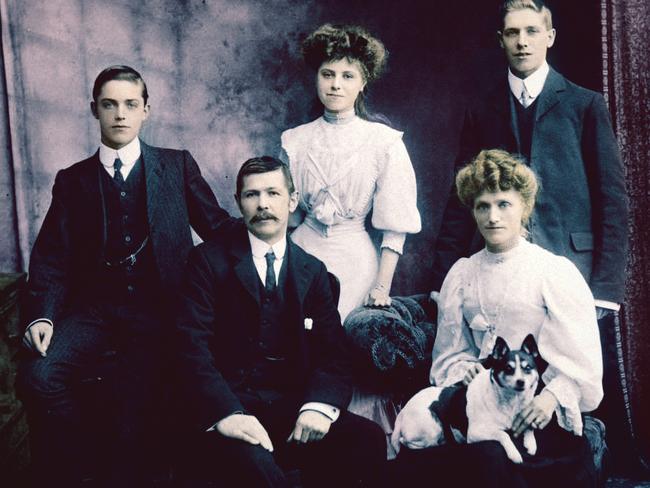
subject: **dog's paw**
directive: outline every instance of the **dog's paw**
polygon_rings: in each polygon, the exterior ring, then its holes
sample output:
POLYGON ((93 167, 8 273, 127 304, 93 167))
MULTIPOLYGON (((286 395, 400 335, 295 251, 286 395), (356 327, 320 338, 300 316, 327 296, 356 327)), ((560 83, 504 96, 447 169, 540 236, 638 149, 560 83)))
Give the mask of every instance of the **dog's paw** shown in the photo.
POLYGON ((514 450, 514 451, 509 450, 508 449, 506 453, 508 457, 513 463, 517 464, 521 464, 523 463, 523 459, 520 453, 515 449, 514 450))
POLYGON ((524 433, 523 441, 523 445, 529 455, 533 456, 536 454, 537 448, 536 441, 533 430, 529 430, 524 433))
POLYGON ((498 439, 501 444, 505 450, 506 454, 511 461, 516 464, 521 464, 523 461, 522 455, 509 437, 502 431, 498 439))

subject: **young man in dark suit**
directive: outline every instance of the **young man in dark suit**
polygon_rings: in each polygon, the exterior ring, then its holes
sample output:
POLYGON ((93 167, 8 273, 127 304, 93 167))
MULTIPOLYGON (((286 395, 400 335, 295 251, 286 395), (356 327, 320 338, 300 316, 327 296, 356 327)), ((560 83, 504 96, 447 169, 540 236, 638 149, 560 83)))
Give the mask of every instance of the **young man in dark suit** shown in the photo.
MULTIPOLYGON (((156 410, 150 408, 156 383, 161 379, 175 295, 192 241, 190 226, 204 239, 211 237, 218 224, 229 216, 220 206, 189 152, 148 146, 137 137, 149 111, 147 87, 139 73, 128 66, 112 66, 99 73, 93 88, 92 113, 99 122, 101 137, 100 149, 91 157, 60 171, 56 176, 51 204, 34 246, 30 262, 24 343, 31 351, 21 366, 18 385, 31 418, 33 467, 36 479, 52 486, 73 486, 80 481, 87 447, 80 434, 80 411, 74 388, 84 377, 93 375, 92 368, 104 351, 116 348, 124 365, 119 406, 117 457, 109 468, 115 476, 108 483, 114 486, 144 486, 139 468, 145 464, 146 452, 137 452, 142 445, 143 427, 156 410)), ((97 425, 110 421, 104 418, 95 418, 97 425)))
MULTIPOLYGON (((457 166, 463 166, 483 148, 500 148, 523 155, 537 174, 542 187, 528 229, 531 241, 557 254, 565 256, 578 267, 590 286, 595 299, 604 347, 614 347, 619 308, 624 298, 625 268, 627 249, 627 202, 622 162, 603 95, 573 84, 546 63, 546 53, 555 41, 551 13, 541 0, 506 0, 501 11, 503 24, 497 36, 509 63, 509 70, 500 83, 468 106, 462 131, 457 166)), ((435 250, 433 288, 439 290, 447 271, 457 259, 477 251, 482 245, 470 213, 452 192, 443 219, 435 250)), ((605 352, 605 405, 619 389, 615 354, 605 352)))
POLYGON ((386 450, 384 433, 376 424, 346 411, 351 395, 350 375, 345 334, 337 310, 337 295, 324 264, 292 243, 286 235, 289 213, 297 207, 297 197, 288 167, 275 158, 264 157, 247 160, 238 173, 236 197, 244 222, 216 241, 201 244, 190 253, 178 324, 180 360, 179 371, 195 435, 190 454, 196 465, 210 468, 203 474, 228 486, 288 486, 283 468, 300 467, 304 486, 358 486, 359 481, 368 483, 381 472, 386 450))

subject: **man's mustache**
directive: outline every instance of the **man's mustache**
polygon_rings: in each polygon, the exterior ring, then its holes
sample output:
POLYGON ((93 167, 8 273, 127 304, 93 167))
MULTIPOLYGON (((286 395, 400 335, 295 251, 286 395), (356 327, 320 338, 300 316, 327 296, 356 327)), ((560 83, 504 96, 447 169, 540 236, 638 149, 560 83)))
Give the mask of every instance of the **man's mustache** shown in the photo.
POLYGON ((259 222, 265 220, 278 220, 276 216, 269 212, 260 212, 251 218, 250 222, 253 223, 259 222))

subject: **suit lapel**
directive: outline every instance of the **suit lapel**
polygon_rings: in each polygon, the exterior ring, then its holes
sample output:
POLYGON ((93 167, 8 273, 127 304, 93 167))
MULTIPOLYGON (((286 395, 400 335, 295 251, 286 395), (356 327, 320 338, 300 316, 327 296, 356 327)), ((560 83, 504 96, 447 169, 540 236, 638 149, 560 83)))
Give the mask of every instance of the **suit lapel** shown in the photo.
POLYGON ((147 211, 148 221, 151 229, 155 216, 155 211, 160 200, 159 195, 163 172, 165 162, 161 156, 160 152, 155 148, 148 145, 141 141, 141 153, 144 167, 145 175, 147 206, 147 211))
POLYGON ((288 279, 291 286, 288 288, 295 291, 298 305, 302 309, 306 294, 310 285, 311 275, 307 269, 307 262, 303 258, 302 250, 292 243, 291 239, 287 236, 288 270, 288 279))
POLYGON ((100 179, 101 175, 100 171, 104 171, 99 160, 99 150, 88 160, 88 164, 84 166, 84 170, 81 179, 81 186, 84 193, 81 197, 80 202, 82 202, 88 215, 89 234, 97 236, 98 242, 101 246, 102 253, 106 243, 107 229, 107 222, 103 200, 103 193, 100 179))
POLYGON ((236 232, 231 243, 231 254, 235 260, 234 269, 236 275, 241 283, 247 291, 254 299, 259 307, 261 305, 260 301, 259 284, 260 279, 254 264, 248 236, 245 228, 236 232))
POLYGON ((559 93, 565 90, 566 84, 565 80, 561 75, 551 68, 538 101, 538 105, 536 113, 536 123, 554 107, 560 102, 559 93))
POLYGON ((520 147, 518 129, 516 125, 516 114, 514 113, 515 107, 514 107, 509 85, 506 77, 505 83, 499 83, 488 95, 488 105, 491 109, 495 117, 503 124, 502 127, 509 131, 509 134, 518 152, 520 147))

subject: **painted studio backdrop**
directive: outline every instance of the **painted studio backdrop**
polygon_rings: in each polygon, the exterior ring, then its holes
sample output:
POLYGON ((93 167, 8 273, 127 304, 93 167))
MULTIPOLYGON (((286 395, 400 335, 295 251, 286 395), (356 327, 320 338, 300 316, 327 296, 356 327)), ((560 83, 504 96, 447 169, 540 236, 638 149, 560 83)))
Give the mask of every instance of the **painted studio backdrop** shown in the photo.
MULTIPOLYGON (((51 200, 51 188, 57 171, 97 151, 100 130, 89 109, 92 84, 100 70, 111 64, 129 64, 141 72, 148 85, 152 110, 141 136, 153 145, 187 149, 193 154, 223 207, 235 214, 234 177, 241 162, 253 156, 278 153, 280 131, 318 117, 313 75, 300 59, 300 40, 323 22, 363 24, 383 41, 390 52, 387 73, 369 89, 369 109, 387 116, 395 128, 402 130, 418 179, 418 204, 423 220, 423 232, 409 238, 394 281, 393 294, 427 292, 432 252, 449 188, 465 99, 482 84, 491 82, 507 68, 496 38, 498 0, 451 1, 433 0, 267 0, 0 0, 2 37, 0 85, 0 272, 26 271, 29 253, 51 200)), ((637 206, 647 209, 647 138, 638 137, 627 123, 637 115, 648 136, 648 111, 635 100, 620 97, 635 91, 647 101, 648 58, 631 47, 648 45, 646 0, 632 0, 623 6, 612 0, 548 0, 559 35, 549 57, 550 63, 577 84, 608 93, 619 140, 622 144, 631 193, 638 192, 637 206)), ((632 250, 646 260, 637 262, 628 316, 640 321, 638 336, 625 336, 632 355, 642 356, 637 344, 649 344, 650 339, 641 327, 639 313, 647 312, 648 246, 639 212, 631 212, 632 250)), ((640 372, 632 384, 638 394, 649 381, 640 372)))

